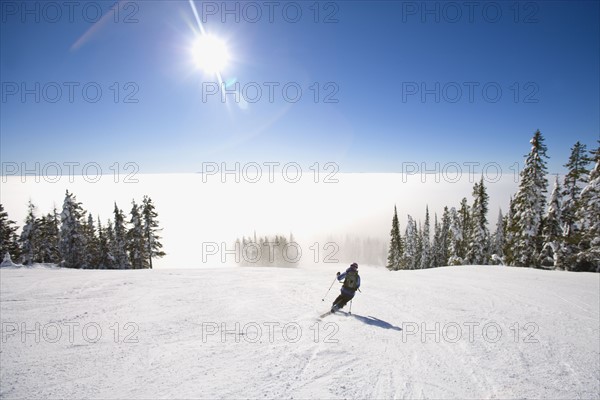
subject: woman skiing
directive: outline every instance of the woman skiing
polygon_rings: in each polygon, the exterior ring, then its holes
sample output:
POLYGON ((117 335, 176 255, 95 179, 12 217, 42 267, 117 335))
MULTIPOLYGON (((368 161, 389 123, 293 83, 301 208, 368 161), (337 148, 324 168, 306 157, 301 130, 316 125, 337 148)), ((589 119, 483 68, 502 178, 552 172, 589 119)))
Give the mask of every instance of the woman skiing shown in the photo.
POLYGON ((334 301, 332 305, 331 312, 333 313, 338 310, 342 308, 351 300, 352 300, 356 292, 360 286, 360 277, 358 274, 358 263, 352 263, 350 267, 343 273, 337 272, 337 277, 338 281, 344 281, 343 285, 341 289, 341 293, 334 301))

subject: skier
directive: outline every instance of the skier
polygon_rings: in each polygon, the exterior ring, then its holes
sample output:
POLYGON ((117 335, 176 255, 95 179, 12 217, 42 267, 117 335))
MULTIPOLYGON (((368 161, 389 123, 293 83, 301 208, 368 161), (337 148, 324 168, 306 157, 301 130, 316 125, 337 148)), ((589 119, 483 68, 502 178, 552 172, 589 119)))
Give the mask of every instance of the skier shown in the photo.
POLYGON ((337 277, 338 281, 345 280, 341 289, 341 293, 335 300, 332 305, 331 312, 333 313, 338 310, 344 307, 354 297, 356 290, 358 290, 360 286, 360 277, 358 274, 358 263, 352 263, 350 267, 343 273, 337 272, 337 277))

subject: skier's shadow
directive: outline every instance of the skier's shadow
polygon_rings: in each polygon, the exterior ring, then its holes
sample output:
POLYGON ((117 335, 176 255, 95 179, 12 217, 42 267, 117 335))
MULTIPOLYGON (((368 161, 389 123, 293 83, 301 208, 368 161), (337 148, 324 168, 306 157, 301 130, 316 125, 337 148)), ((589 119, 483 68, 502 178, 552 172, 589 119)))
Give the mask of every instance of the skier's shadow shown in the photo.
POLYGON ((375 326, 386 329, 390 329, 398 331, 402 331, 402 328, 393 325, 387 322, 374 317, 370 316, 367 317, 355 314, 348 314, 356 319, 357 319, 366 324, 375 326))

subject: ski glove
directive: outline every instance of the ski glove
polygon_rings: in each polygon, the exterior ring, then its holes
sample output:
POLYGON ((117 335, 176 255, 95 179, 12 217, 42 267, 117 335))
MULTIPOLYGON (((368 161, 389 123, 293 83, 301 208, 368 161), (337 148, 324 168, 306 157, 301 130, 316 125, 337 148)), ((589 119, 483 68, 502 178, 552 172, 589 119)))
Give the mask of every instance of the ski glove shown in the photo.
POLYGON ((340 274, 339 270, 336 275, 337 276, 341 275, 340 274))

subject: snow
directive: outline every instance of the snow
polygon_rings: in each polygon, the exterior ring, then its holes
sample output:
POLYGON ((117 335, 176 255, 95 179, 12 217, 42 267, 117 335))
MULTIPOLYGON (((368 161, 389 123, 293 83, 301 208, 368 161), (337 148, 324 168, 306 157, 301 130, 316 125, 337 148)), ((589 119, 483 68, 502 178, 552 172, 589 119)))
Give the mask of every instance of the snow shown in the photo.
POLYGON ((2 263, 0 263, 0 268, 10 268, 21 267, 23 266, 19 264, 15 264, 12 260, 10 254, 7 252, 4 256, 2 263))
POLYGON ((352 305, 352 315, 330 315, 318 321, 317 316, 327 310, 338 291, 335 285, 323 303, 321 299, 342 265, 330 264, 319 267, 281 268, 225 267, 200 269, 116 271, 49 268, 0 269, 0 297, 2 332, 0 360, 0 398, 465 398, 599 398, 600 350, 599 334, 600 274, 489 266, 460 266, 418 271, 390 272, 382 268, 359 266, 363 284, 352 305), (222 335, 221 325, 232 332, 222 335))

